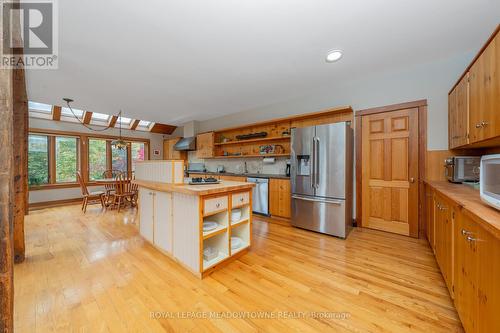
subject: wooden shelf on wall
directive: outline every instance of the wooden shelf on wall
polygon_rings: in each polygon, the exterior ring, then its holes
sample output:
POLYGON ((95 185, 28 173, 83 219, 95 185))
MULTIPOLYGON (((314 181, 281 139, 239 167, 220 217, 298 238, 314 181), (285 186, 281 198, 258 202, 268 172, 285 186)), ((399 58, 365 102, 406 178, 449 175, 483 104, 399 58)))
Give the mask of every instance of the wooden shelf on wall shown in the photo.
POLYGON ((215 159, 220 158, 218 159, 225 158, 247 158, 266 157, 289 157, 290 155, 289 153, 285 153, 283 154, 261 154, 241 155, 233 155, 225 156, 223 155, 219 156, 215 156, 209 158, 215 159))
POLYGON ((224 142, 220 143, 216 143, 213 145, 217 146, 230 145, 245 144, 249 143, 247 144, 258 142, 277 141, 286 140, 290 140, 291 136, 284 136, 280 137, 266 137, 253 139, 243 140, 224 142))

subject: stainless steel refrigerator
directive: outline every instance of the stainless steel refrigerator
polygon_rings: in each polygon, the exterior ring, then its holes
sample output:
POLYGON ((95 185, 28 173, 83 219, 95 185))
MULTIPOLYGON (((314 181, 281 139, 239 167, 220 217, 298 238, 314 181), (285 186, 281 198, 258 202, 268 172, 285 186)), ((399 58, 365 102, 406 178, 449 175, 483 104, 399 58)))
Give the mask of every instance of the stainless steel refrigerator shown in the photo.
POLYGON ((346 238, 352 225, 353 179, 353 132, 350 122, 341 122, 339 123, 292 129, 291 146, 291 173, 292 195, 292 225, 303 228, 339 237, 346 238))

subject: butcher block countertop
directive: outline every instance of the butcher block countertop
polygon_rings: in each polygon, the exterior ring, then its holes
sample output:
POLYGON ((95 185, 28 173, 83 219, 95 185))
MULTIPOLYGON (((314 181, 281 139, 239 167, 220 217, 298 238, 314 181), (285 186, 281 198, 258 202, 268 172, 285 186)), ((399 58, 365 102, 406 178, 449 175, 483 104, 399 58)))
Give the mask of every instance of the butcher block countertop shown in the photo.
POLYGON ((138 185, 138 186, 147 188, 153 190, 164 192, 174 192, 200 196, 214 194, 222 193, 232 191, 243 190, 247 189, 249 190, 256 185, 252 183, 229 181, 222 181, 218 184, 202 185, 176 184, 172 184, 148 181, 140 180, 134 180, 131 182, 138 185))
POLYGON ((478 222, 498 238, 500 239, 500 211, 493 208, 481 201, 479 191, 472 188, 466 185, 458 184, 454 184, 447 181, 426 181, 431 187, 444 196, 455 202, 464 209, 465 213, 478 222))

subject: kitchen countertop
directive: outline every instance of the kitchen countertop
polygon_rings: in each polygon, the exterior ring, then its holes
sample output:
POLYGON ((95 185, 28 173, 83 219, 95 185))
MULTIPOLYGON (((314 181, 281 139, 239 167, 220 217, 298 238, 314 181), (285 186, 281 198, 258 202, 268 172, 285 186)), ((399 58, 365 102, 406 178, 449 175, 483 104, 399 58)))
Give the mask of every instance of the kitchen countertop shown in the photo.
POLYGON ((256 185, 252 183, 229 181, 222 181, 218 184, 202 185, 177 184, 173 184, 156 182, 140 180, 134 180, 131 182, 138 185, 138 186, 147 188, 153 190, 164 192, 174 192, 200 196, 205 195, 221 193, 238 190, 250 189, 256 185))
POLYGON ((431 187, 444 196, 455 202, 465 210, 465 213, 477 221, 481 221, 483 226, 498 238, 500 239, 500 212, 492 207, 481 201, 479 191, 463 184, 454 184, 447 181, 426 181, 431 187))
POLYGON ((253 173, 248 173, 242 174, 227 172, 222 173, 216 172, 212 172, 206 171, 208 172, 194 171, 188 171, 189 174, 201 174, 225 176, 249 177, 271 178, 282 179, 289 179, 291 178, 283 174, 273 174, 253 173))

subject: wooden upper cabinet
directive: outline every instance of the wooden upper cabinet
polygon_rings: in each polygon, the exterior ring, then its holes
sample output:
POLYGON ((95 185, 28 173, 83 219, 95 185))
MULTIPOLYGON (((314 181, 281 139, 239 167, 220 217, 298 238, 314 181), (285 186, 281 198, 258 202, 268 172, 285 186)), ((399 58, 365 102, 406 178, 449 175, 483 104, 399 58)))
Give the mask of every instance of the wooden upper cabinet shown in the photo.
POLYGON ((467 73, 449 95, 449 148, 452 149, 463 146, 469 143, 468 137, 469 99, 469 76, 467 73))
POLYGON ((275 216, 286 218, 291 218, 291 187, 290 180, 286 179, 276 179, 272 178, 274 179, 270 179, 270 195, 269 199, 270 205, 270 215, 275 216))
POLYGON ((470 69, 469 74, 469 85, 470 93, 469 97, 470 101, 469 110, 470 116, 469 121, 470 143, 473 143, 500 136, 500 38, 500 34, 497 33, 496 37, 492 40, 473 64, 470 69))
POLYGON ((171 139, 165 139, 163 145, 163 159, 166 160, 174 159, 179 160, 186 160, 187 158, 187 153, 184 151, 178 151, 174 149, 175 144, 181 139, 179 138, 175 138, 171 139))
POLYGON ((196 148, 196 154, 197 158, 209 158, 214 157, 214 132, 207 132, 209 133, 205 133, 197 135, 196 148))

